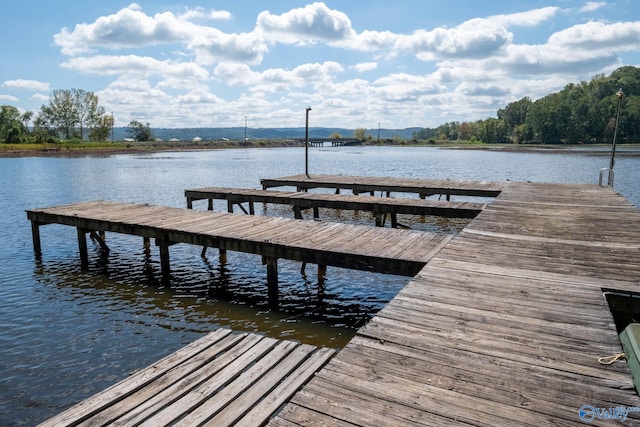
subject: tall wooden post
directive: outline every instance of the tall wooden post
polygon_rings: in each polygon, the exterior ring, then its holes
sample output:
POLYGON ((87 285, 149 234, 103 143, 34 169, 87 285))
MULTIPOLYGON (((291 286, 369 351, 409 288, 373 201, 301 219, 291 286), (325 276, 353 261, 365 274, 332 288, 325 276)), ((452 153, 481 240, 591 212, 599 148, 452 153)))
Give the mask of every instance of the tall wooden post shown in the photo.
POLYGON ((277 258, 273 257, 265 257, 265 260, 267 268, 268 299, 270 306, 274 308, 278 307, 278 275, 277 258))
POLYGON ((162 278, 162 282, 165 286, 170 284, 170 267, 169 246, 169 242, 163 239, 161 240, 156 239, 156 242, 159 247, 160 256, 161 264, 162 278))
POLYGON ((318 267, 317 280, 318 278, 318 285, 320 288, 324 288, 326 277, 326 273, 327 267, 328 266, 319 264, 318 267))
POLYGON ((36 258, 40 259, 42 254, 41 247, 41 243, 39 229, 40 224, 37 221, 33 220, 31 222, 33 247, 36 258))
POLYGON ((82 269, 87 269, 89 264, 88 261, 88 251, 87 247, 86 236, 87 230, 77 227, 77 234, 81 266, 82 269))

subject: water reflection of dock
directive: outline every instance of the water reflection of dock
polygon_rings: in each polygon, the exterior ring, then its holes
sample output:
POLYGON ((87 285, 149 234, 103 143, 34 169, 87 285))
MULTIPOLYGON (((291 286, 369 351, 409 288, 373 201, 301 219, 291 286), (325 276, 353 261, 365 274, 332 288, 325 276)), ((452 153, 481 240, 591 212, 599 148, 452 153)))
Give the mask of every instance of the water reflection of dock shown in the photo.
MULTIPOLYGON (((598 419, 592 410, 620 407, 639 408, 640 402, 626 361, 603 365, 598 358, 622 352, 617 331, 625 326, 619 318, 614 318, 603 294, 613 292, 618 295, 637 294, 640 271, 640 212, 615 191, 597 186, 521 183, 494 186, 497 197, 469 225, 436 253, 432 253, 410 283, 298 391, 289 389, 294 395, 270 417, 270 425, 536 425, 604 425, 611 421, 598 419)), ((155 221, 167 214, 160 210, 143 216, 155 221)), ((413 250, 412 242, 407 240, 397 249, 399 253, 413 250)), ((344 243, 352 238, 338 233, 332 236, 344 243)), ((210 417, 219 414, 214 395, 210 417)), ((638 423, 639 412, 628 412, 628 418, 638 423)), ((244 216, 247 226, 259 218, 244 216)), ((229 215, 201 211, 200 215, 229 215)), ((403 234, 414 231, 385 229, 403 234)), ((371 245, 383 244, 385 236, 371 245)), ((260 235, 264 240, 270 234, 265 231, 260 235)), ((181 221, 191 222, 189 213, 181 221)), ((244 410, 253 411, 250 402, 244 410)), ((207 411, 206 403, 198 411, 207 411)))

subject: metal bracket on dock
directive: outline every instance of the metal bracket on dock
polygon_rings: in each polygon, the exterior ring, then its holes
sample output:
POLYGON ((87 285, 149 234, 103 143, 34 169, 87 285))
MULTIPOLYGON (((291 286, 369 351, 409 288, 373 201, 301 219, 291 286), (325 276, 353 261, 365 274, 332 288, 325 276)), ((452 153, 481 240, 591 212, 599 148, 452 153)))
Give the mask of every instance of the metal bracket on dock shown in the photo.
POLYGON ((613 188, 614 180, 614 173, 613 169, 607 168, 602 168, 601 170, 600 168, 599 179, 599 186, 602 187, 609 187, 613 188), (605 173, 607 173, 608 174, 607 185, 603 185, 603 178, 605 173))

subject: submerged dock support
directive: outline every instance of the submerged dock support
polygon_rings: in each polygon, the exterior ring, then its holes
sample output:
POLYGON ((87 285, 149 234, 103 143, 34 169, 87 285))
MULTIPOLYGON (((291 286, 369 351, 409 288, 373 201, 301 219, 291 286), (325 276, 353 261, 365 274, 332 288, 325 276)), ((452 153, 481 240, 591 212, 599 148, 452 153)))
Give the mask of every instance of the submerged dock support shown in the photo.
POLYGON ((267 267, 267 274, 268 296, 269 305, 274 308, 278 306, 278 275, 277 258, 273 257, 264 257, 265 263, 267 267))
POLYGON ((170 284, 170 263, 169 248, 170 244, 167 240, 161 239, 156 239, 156 245, 159 247, 160 259, 161 262, 162 282, 165 286, 170 284))
POLYGON ((32 234, 32 238, 34 251, 36 258, 41 258, 42 254, 41 246, 40 231, 39 226, 40 228, 40 223, 34 220, 31 221, 32 234))
POLYGON ((81 266, 82 269, 87 269, 89 264, 88 261, 88 252, 86 238, 86 234, 88 231, 77 226, 77 234, 81 266))

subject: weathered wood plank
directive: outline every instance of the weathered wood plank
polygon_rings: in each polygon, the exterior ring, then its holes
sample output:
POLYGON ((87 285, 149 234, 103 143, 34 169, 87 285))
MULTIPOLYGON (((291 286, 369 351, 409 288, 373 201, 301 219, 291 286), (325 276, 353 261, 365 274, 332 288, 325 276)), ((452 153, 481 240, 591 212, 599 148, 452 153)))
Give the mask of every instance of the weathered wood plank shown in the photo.
MULTIPOLYGON (((393 418, 398 425, 420 420, 448 425, 584 425, 577 411, 583 405, 605 408, 640 406, 628 367, 624 362, 608 366, 599 364, 597 358, 622 351, 613 320, 603 296, 603 289, 640 290, 640 213, 615 192, 594 186, 512 183, 460 233, 454 237, 396 297, 379 312, 333 360, 296 395, 277 417, 303 425, 330 422, 325 416, 358 425, 371 425, 372 414, 393 418)), ((630 413, 628 423, 638 424, 638 413, 630 413)), ((590 425, 607 425, 607 420, 593 419, 590 425)))
POLYGON ((160 245, 164 279, 168 278, 169 264, 168 244, 186 243, 244 252, 317 264, 403 275, 414 275, 443 245, 443 237, 423 231, 376 228, 358 225, 322 223, 314 221, 300 221, 284 218, 261 217, 197 211, 185 209, 109 202, 93 202, 76 205, 32 210, 27 212, 28 219, 37 223, 57 223, 74 226, 86 230, 98 230, 137 235, 147 238, 155 238, 160 245), (420 242, 412 250, 398 251, 405 239, 415 239, 420 242), (426 237, 417 240, 416 236, 426 237))
POLYGON ((97 413, 106 407, 130 395, 137 390, 164 374, 168 370, 172 368, 214 344, 232 332, 226 329, 219 329, 169 355, 145 369, 137 372, 124 381, 116 384, 88 399, 83 401, 64 412, 44 422, 40 426, 74 425, 97 413))
POLYGON ((314 175, 310 178, 305 175, 298 175, 286 177, 269 179, 260 179, 263 189, 286 186, 292 186, 301 189, 323 188, 348 189, 358 193, 366 193, 378 191, 393 193, 411 193, 422 195, 443 194, 482 197, 495 197, 507 186, 507 182, 503 183, 476 181, 434 180, 385 177, 369 177, 338 175, 314 175))
POLYGON ((487 205, 483 203, 461 202, 449 202, 432 200, 367 196, 357 196, 299 192, 274 191, 212 187, 184 190, 188 206, 192 206, 194 200, 226 200, 231 203, 265 203, 291 205, 298 209, 322 208, 329 209, 361 211, 368 211, 373 213, 386 214, 428 215, 455 218, 474 218, 487 205))

